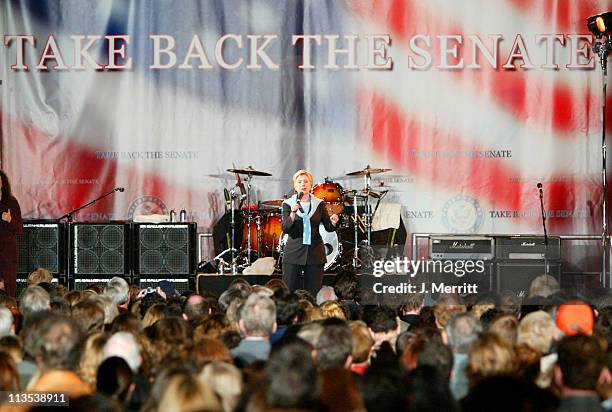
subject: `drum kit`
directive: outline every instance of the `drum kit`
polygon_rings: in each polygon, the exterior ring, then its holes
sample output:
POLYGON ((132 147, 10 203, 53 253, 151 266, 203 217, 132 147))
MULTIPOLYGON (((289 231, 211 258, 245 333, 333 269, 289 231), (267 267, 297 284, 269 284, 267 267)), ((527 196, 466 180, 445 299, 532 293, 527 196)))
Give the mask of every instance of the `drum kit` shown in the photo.
MULTIPOLYGON (((284 198, 261 201, 255 204, 251 204, 252 177, 270 177, 271 173, 257 170, 250 166, 246 168, 231 168, 226 171, 236 174, 237 184, 230 190, 224 189, 225 201, 230 213, 230 232, 228 238, 229 247, 214 258, 218 263, 222 274, 229 269, 234 276, 238 271, 251 265, 251 259, 272 256, 277 260, 277 269, 282 259, 284 246, 288 235, 282 233, 282 205, 284 198), (242 243, 239 247, 236 243, 238 230, 242 232, 242 243), (240 224, 237 218, 240 212, 240 224), (245 176, 243 183, 241 176, 245 176)), ((371 246, 372 220, 380 202, 389 190, 374 190, 371 184, 371 175, 387 172, 391 170, 387 168, 373 168, 368 165, 363 169, 348 173, 348 177, 363 177, 363 188, 346 190, 337 182, 327 177, 312 187, 312 194, 325 202, 325 206, 330 216, 334 213, 340 217, 338 227, 343 233, 352 232, 353 239, 341 241, 337 232, 327 232, 321 224, 318 229, 324 243, 327 260, 323 269, 327 270, 338 265, 343 252, 342 243, 351 243, 353 254, 351 263, 344 263, 356 268, 360 267, 359 250, 361 246, 371 246), (364 238, 360 241, 360 232, 364 238), (371 207, 375 201, 374 211, 371 207)))

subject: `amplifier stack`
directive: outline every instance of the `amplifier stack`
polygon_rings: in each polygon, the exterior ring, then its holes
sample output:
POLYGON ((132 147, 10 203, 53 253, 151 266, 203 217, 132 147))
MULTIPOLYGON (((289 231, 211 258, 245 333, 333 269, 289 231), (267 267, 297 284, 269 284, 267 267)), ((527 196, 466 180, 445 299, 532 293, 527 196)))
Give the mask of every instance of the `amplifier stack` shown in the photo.
POLYGON ((188 280, 193 281, 196 265, 196 223, 179 223, 145 224, 122 222, 98 223, 77 223, 67 224, 62 222, 39 220, 24 221, 24 231, 18 238, 19 257, 18 282, 24 283, 29 273, 38 268, 48 269, 62 283, 78 289, 95 281, 103 282, 115 276, 130 278, 136 283, 144 282, 144 277, 149 282, 160 279, 174 280, 182 285, 188 280))
POLYGON ((478 275, 474 274, 458 277, 445 275, 444 280, 449 283, 465 282, 478 284, 479 292, 492 291, 512 290, 518 293, 527 293, 531 281, 537 276, 547 273, 559 280, 561 273, 561 238, 553 236, 548 237, 548 245, 543 236, 474 236, 448 235, 443 236, 430 236, 428 245, 429 259, 436 261, 440 260, 453 262, 462 260, 467 261, 483 261, 485 272, 478 275))

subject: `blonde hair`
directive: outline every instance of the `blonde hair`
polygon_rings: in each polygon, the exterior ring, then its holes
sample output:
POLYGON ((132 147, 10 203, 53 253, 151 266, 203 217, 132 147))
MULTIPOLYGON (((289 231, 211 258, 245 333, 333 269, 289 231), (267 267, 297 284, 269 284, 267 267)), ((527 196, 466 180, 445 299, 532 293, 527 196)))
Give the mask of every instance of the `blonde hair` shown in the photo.
POLYGON ((500 337, 505 340, 509 343, 513 345, 517 342, 518 327, 519 323, 515 316, 511 315, 502 315, 493 319, 489 326, 488 331, 496 334, 500 337))
POLYGON ((556 293, 560 291, 560 286, 558 282, 554 277, 549 275, 543 274, 533 279, 530 285, 529 290, 529 297, 540 296, 547 297, 556 293))
POLYGON ((44 268, 38 268, 32 272, 28 275, 27 282, 28 286, 36 285, 40 283, 46 282, 51 283, 53 279, 53 276, 50 271, 44 268))
POLYGON ((513 346, 494 333, 488 333, 486 332, 481 334, 471 346, 468 356, 467 374, 471 387, 475 386, 478 382, 487 377, 499 375, 507 375, 515 373, 516 369, 516 356, 513 346))
POLYGON ((433 308, 434 317, 439 328, 444 328, 454 314, 466 312, 466 306, 462 304, 459 296, 454 294, 441 294, 438 299, 433 308))
POLYGON ((222 410, 225 412, 232 412, 237 404, 242 391, 242 373, 238 368, 231 364, 225 362, 215 361, 204 366, 198 378, 210 387, 220 399, 222 404, 222 410))
POLYGON ((314 183, 313 177, 311 173, 307 170, 305 169, 301 169, 294 173, 294 174, 292 178, 292 182, 294 187, 299 176, 304 175, 309 179, 311 185, 315 184, 314 183))
POLYGON ((352 355, 354 363, 361 363, 365 362, 369 359, 371 350, 375 342, 370 333, 364 321, 351 321, 350 325, 352 333, 352 355))
POLYGON ((552 318, 547 312, 539 310, 528 314, 520 321, 518 329, 517 344, 524 344, 538 351, 542 354, 546 354, 548 353, 553 340, 554 336, 558 330, 556 327, 552 318))
POLYGON ((165 318, 164 312, 165 306, 164 304, 156 304, 148 308, 143 318, 142 323, 143 329, 153 325, 157 320, 165 318))
POLYGON ((96 332, 91 334, 86 338, 83 350, 82 351, 78 368, 80 377, 94 389, 96 388, 97 380, 97 370, 102 361, 103 349, 109 337, 105 332, 96 332))
POLYGON ((171 378, 162 396, 161 397, 158 410, 171 412, 188 411, 215 410, 220 410, 222 409, 216 395, 211 388, 196 377, 196 376, 190 375, 178 375, 171 378))
POLYGON ((337 318, 347 320, 347 316, 342 307, 337 301, 324 301, 320 306, 321 311, 324 318, 337 318))

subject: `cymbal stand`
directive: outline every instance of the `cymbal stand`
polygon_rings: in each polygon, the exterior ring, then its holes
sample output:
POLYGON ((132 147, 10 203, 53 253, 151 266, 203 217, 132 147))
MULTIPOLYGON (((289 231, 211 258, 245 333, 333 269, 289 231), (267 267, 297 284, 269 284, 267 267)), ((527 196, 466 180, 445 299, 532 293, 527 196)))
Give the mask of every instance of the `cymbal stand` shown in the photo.
MULTIPOLYGON (((371 206, 369 200, 369 193, 371 189, 371 176, 369 172, 364 175, 364 182, 365 188, 364 190, 366 194, 365 201, 365 224, 367 235, 366 246, 370 247, 371 243, 372 221, 371 206)), ((368 164, 367 168, 371 167, 368 164)))
POLYGON ((357 193, 358 192, 354 191, 353 196, 353 205, 354 227, 354 247, 353 266, 355 269, 361 266, 361 263, 359 257, 359 245, 358 236, 359 226, 358 221, 359 223, 359 218, 357 202, 357 193))
POLYGON ((246 181, 246 191, 247 213, 247 233, 246 266, 249 266, 251 263, 251 212, 250 208, 251 204, 250 200, 251 184, 252 175, 248 173, 246 181))
POLYGON ((226 266, 228 265, 222 257, 227 253, 230 252, 230 264, 232 275, 237 275, 237 262, 235 243, 235 229, 236 225, 235 214, 235 200, 241 196, 236 191, 237 187, 235 187, 230 191, 228 192, 224 189, 226 201, 226 207, 230 206, 230 226, 231 230, 230 241, 230 248, 225 250, 213 258, 213 260, 217 261, 222 274, 224 274, 226 266))

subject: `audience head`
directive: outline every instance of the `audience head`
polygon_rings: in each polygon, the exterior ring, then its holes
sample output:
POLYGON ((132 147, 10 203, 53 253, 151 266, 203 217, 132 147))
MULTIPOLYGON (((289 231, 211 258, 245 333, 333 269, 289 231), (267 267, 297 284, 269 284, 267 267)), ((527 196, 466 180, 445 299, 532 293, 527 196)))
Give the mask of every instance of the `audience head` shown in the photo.
POLYGON ((529 297, 533 297, 537 296, 544 297, 548 297, 560 291, 560 286, 557 280, 553 277, 549 275, 544 274, 534 278, 531 283, 529 289, 529 297))
POLYGON ((539 310, 528 314, 520 321, 517 336, 517 344, 525 344, 543 354, 547 354, 555 337, 559 332, 555 325, 551 316, 546 312, 539 310))
POLYGON ((112 301, 114 305, 119 306, 128 303, 130 287, 126 280, 120 277, 112 277, 104 289, 103 295, 108 297, 112 301))
POLYGON ((480 322, 476 317, 469 313, 459 313, 449 319, 445 329, 448 339, 448 343, 454 354, 466 354, 468 353, 473 342, 475 341, 482 329, 480 322))
POLYGON ((39 268, 29 273, 27 280, 27 286, 33 286, 43 282, 50 283, 53 281, 53 276, 49 270, 43 268, 39 268))
POLYGON ((254 294, 248 297, 240 311, 238 323, 240 330, 245 336, 264 337, 269 337, 276 329, 276 309, 274 303, 270 298, 264 297, 254 294))
POLYGON ((574 300, 561 304, 558 309, 556 323, 557 327, 566 335, 573 335, 578 333, 587 334, 591 334, 594 326, 594 314, 592 308, 582 301, 574 300))
POLYGON ((103 353, 103 359, 107 359, 114 356, 123 358, 134 373, 138 372, 142 362, 142 357, 140 352, 140 348, 133 334, 126 332, 117 332, 110 337, 104 346, 103 353))
POLYGON ((271 408, 296 409, 315 409, 320 395, 320 382, 316 367, 311 355, 311 346, 305 342, 295 339, 272 352, 266 367, 265 372, 267 382, 266 395, 266 403, 271 408))
POLYGON ((50 316, 45 316, 37 323, 37 327, 31 333, 34 355, 40 370, 44 371, 57 369, 62 370, 75 370, 78 364, 81 351, 82 339, 82 333, 80 328, 74 320, 68 317, 57 314, 50 316))
POLYGON ((14 333, 14 320, 12 312, 4 306, 0 306, 0 337, 14 333))
POLYGON ((124 359, 120 357, 112 356, 104 360, 100 365, 97 372, 97 391, 101 394, 105 395, 121 404, 125 404, 129 399, 135 387, 133 379, 133 371, 124 359))
POLYGON ((19 300, 19 308, 21 313, 26 319, 35 312, 49 310, 50 308, 50 297, 47 291, 39 286, 28 286, 22 293, 19 300))
POLYGON ((560 341, 557 349, 558 357, 557 365, 555 369, 555 381, 559 387, 563 388, 594 391, 603 373, 606 366, 605 357, 605 352, 598 341, 593 337, 582 334, 574 334, 576 335, 566 336, 560 341))

